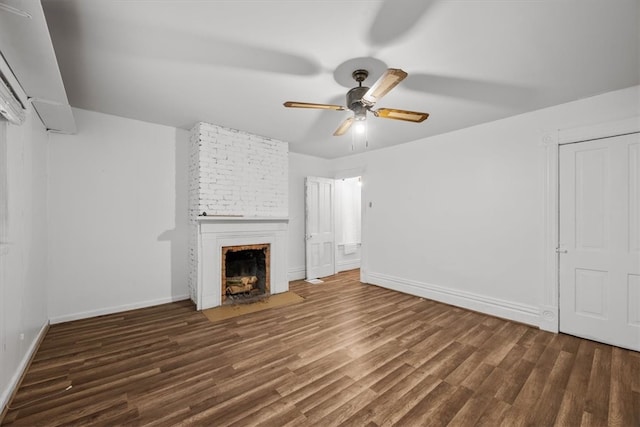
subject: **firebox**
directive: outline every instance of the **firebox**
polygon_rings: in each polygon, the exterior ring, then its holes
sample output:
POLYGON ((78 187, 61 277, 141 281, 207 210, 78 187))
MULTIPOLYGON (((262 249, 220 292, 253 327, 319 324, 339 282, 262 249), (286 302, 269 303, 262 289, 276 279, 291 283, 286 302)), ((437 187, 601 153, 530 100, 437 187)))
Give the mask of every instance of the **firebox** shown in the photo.
POLYGON ((221 278, 221 300, 223 305, 246 303, 257 301, 270 295, 270 244, 256 244, 252 245, 232 246, 222 247, 221 278))

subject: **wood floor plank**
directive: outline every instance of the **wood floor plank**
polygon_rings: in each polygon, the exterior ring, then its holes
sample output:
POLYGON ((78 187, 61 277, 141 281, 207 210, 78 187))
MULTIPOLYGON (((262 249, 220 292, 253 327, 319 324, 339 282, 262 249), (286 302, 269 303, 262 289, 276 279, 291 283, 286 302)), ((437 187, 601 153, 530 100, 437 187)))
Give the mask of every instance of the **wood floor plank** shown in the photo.
POLYGON ((455 399, 455 394, 458 388, 445 382, 440 382, 437 386, 412 406, 413 407, 396 422, 400 425, 427 425, 431 420, 437 416, 439 408, 444 405, 451 399, 455 399))
POLYGON ((463 379, 460 385, 473 390, 477 390, 491 373, 496 369, 493 366, 481 363, 475 367, 475 368, 467 377, 463 379))
POLYGON ((602 424, 606 424, 608 419, 608 413, 610 405, 611 371, 611 347, 599 345, 595 348, 593 363, 591 367, 591 373, 585 404, 585 412, 590 415, 585 418, 590 422, 602 424))
MULTIPOLYGON (((378 394, 382 394, 391 388, 408 375, 414 372, 414 368, 403 362, 402 358, 396 358, 396 359, 400 365, 385 375, 380 377, 377 381, 372 384, 369 388, 378 394)), ((373 374, 377 373, 383 368, 387 369, 395 366, 395 363, 388 363, 373 374)), ((365 380, 369 379, 366 376, 365 380)))
POLYGON ((633 395, 631 385, 629 382, 624 381, 624 377, 631 374, 630 359, 624 357, 625 350, 617 348, 612 348, 611 371, 611 380, 608 419, 608 423, 615 426, 640 425, 640 413, 634 411, 633 395))
POLYGON ((478 395, 470 398, 465 403, 457 412, 447 425, 454 427, 464 427, 476 424, 479 419, 479 417, 489 405, 493 399, 487 395, 478 395))
POLYGON ((357 381, 372 374, 379 368, 383 366, 392 360, 408 351, 399 346, 395 340, 390 340, 382 345, 373 349, 359 357, 353 357, 352 361, 340 368, 345 374, 357 381))
MULTIPOLYGON (((388 400, 389 405, 384 407, 387 410, 381 411, 376 411, 372 421, 380 426, 391 426, 397 423, 430 393, 442 383, 440 379, 427 375, 411 389, 406 391, 396 399, 391 400, 385 399, 386 404, 388 400)), ((404 381, 399 384, 398 391, 404 391, 403 386, 407 383, 412 383, 408 381, 404 381)), ((395 387, 390 390, 397 389, 395 387)))
POLYGON ((315 423, 322 421, 326 418, 330 417, 332 413, 345 403, 354 398, 359 394, 368 392, 373 397, 375 394, 359 383, 355 382, 336 393, 331 395, 321 403, 304 412, 304 414, 310 422, 315 423))
POLYGON ((296 402, 295 403, 295 407, 302 413, 306 414, 313 409, 322 404, 333 396, 341 393, 346 389, 354 384, 354 380, 346 376, 342 376, 336 381, 326 386, 314 393, 296 402))
POLYGON ((295 377, 294 380, 275 389, 280 395, 284 397, 286 402, 290 402, 295 403, 300 401, 317 392, 323 388, 345 377, 343 373, 339 370, 335 370, 325 375, 320 377, 313 381, 304 384, 295 377))
POLYGON ((555 363, 547 379, 544 387, 537 402, 533 407, 528 417, 532 424, 545 425, 552 425, 557 415, 571 370, 572 365, 575 355, 561 350, 555 363))
POLYGON ((253 426, 306 426, 477 425, 640 426, 640 354, 562 334, 552 334, 533 327, 378 287, 360 283, 358 270, 331 276, 318 286, 296 280, 289 288, 306 299, 299 304, 271 309, 213 323, 184 301, 50 326, 1 425, 166 426, 180 425, 253 426))
POLYGON ((585 403, 585 395, 588 388, 591 369, 595 348, 595 344, 589 341, 577 339, 578 343, 576 356, 572 367, 572 371, 558 413, 556 424, 561 425, 578 425, 581 421, 585 403))
POLYGON ((518 424, 506 423, 504 422, 506 414, 513 408, 510 405, 502 401, 493 398, 481 414, 478 414, 479 418, 475 425, 479 427, 512 426, 518 424))
MULTIPOLYGON (((369 423, 380 425, 392 415, 398 418, 402 415, 398 407, 397 402, 403 401, 406 405, 405 411, 410 409, 409 404, 410 404, 409 393, 415 388, 422 393, 426 393, 437 385, 441 381, 433 377, 426 375, 411 368, 410 370, 404 369, 398 372, 400 378, 396 381, 394 385, 383 391, 378 392, 378 396, 347 419, 345 423, 348 425, 365 425, 369 423)), ((417 394, 412 396, 417 399, 417 394)))
MULTIPOLYGON (((503 401, 512 405, 532 371, 535 365, 534 364, 523 359, 522 359, 514 365, 510 370, 506 371, 506 380, 501 384, 499 386, 495 394, 495 397, 502 401, 503 401)), ((502 367, 498 367, 498 369, 503 369, 502 367)))
MULTIPOLYGON (((366 405, 378 395, 366 387, 362 387, 362 390, 352 398, 348 400, 348 397, 341 396, 341 402, 346 401, 326 415, 322 417, 318 420, 318 423, 323 426, 336 426, 343 425, 347 419, 366 405)), ((312 422, 313 418, 307 418, 312 422)))

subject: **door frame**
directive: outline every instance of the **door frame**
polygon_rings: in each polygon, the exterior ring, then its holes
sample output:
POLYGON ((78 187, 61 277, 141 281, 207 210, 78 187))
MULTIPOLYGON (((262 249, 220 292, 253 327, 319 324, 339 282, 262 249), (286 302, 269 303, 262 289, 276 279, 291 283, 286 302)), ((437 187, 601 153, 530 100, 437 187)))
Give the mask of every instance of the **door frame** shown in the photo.
POLYGON ((636 133, 640 133, 640 115, 627 119, 595 125, 559 130, 545 133, 542 137, 540 144, 543 148, 544 162, 545 167, 543 172, 544 186, 544 279, 540 301, 539 325, 540 329, 556 333, 559 333, 559 288, 560 284, 559 269, 559 255, 556 251, 559 244, 559 151, 561 145, 575 143, 584 142, 636 133))

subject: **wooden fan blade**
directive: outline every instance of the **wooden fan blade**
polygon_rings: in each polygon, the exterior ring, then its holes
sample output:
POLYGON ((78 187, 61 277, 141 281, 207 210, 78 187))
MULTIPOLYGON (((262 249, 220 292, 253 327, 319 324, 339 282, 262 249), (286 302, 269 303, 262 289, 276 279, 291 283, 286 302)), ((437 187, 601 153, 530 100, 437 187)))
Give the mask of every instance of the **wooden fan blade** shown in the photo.
POLYGON ((372 106, 378 101, 399 83, 409 75, 404 70, 390 68, 374 83, 362 98, 362 101, 365 105, 372 106))
POLYGON ((428 113, 410 111, 404 110, 384 108, 380 108, 373 113, 377 117, 399 120, 414 122, 419 123, 425 120, 429 117, 428 113))
POLYGON ((298 102, 286 101, 283 105, 290 108, 303 108, 318 109, 333 110, 342 111, 346 109, 346 107, 338 105, 326 104, 320 104, 310 103, 298 102))
POLYGON ((354 120, 354 117, 349 117, 341 123, 339 127, 336 130, 333 135, 336 136, 340 136, 344 134, 351 126, 354 120))

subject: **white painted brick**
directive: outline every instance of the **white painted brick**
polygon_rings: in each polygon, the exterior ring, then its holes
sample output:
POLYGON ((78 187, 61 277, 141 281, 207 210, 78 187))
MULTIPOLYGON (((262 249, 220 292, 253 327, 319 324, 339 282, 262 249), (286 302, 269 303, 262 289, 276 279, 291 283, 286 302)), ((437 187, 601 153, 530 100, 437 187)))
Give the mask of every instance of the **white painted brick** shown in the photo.
POLYGON ((288 215, 288 144, 283 142, 237 130, 206 123, 198 123, 191 131, 189 141, 189 219, 190 223, 189 242, 189 292, 194 301, 197 287, 198 229, 197 215, 205 211, 210 215, 231 215, 284 217, 288 215))

